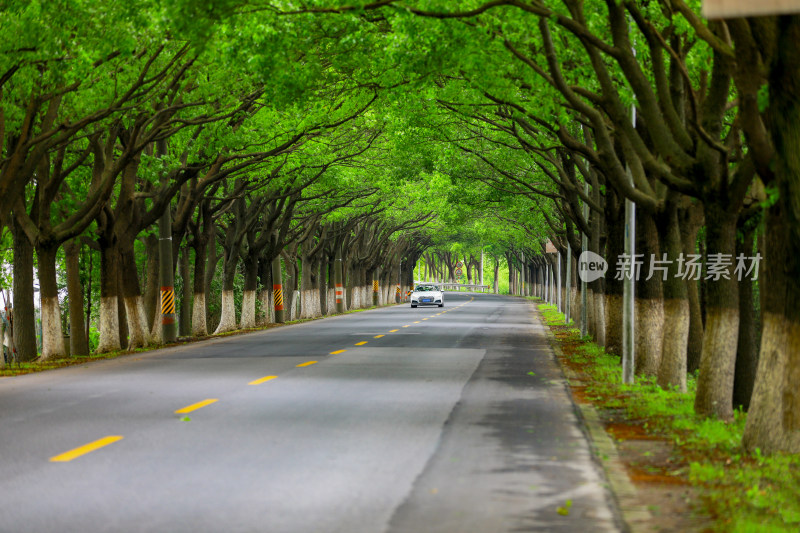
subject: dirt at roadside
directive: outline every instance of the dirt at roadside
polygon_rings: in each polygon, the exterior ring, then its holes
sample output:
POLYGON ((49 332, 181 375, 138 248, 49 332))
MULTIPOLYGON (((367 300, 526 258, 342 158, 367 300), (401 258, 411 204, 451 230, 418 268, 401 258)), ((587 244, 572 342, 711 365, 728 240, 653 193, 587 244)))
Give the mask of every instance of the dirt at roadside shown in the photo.
POLYGON ((598 400, 586 392, 589 377, 583 371, 584 365, 569 360, 581 342, 566 341, 566 328, 562 326, 550 326, 563 353, 558 357, 562 365, 569 367, 577 378, 568 379, 574 402, 594 405, 602 423, 615 445, 628 475, 636 490, 635 498, 637 504, 646 507, 652 517, 648 524, 638 524, 634 531, 648 531, 665 533, 714 532, 714 520, 702 511, 704 507, 697 491, 688 482, 688 463, 669 441, 646 432, 643 420, 630 419, 624 410, 603 409, 598 400))

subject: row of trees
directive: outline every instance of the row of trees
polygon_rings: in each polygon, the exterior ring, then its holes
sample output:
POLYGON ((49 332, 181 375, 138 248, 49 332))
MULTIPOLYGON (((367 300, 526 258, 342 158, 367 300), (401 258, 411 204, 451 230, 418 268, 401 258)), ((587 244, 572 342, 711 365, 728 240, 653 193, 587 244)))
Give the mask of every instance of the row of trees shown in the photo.
MULTIPOLYGON (((61 246, 97 246, 101 255, 101 349, 118 347, 119 296, 124 303, 130 346, 145 344, 155 305, 141 303, 141 278, 152 288, 156 266, 137 276, 133 243, 143 239, 153 262, 158 239, 171 239, 170 272, 194 268, 192 328, 203 333, 204 300, 217 252, 223 254, 221 331, 237 326, 231 293, 237 271, 244 277, 241 324, 256 323, 257 300, 270 309, 270 285, 278 285, 274 260, 283 256, 286 278, 297 282, 302 317, 329 311, 339 256, 350 281, 350 304, 361 305, 376 274, 385 288, 401 276, 410 284, 415 261, 427 250, 429 266, 445 265, 454 240, 507 260, 513 291, 524 294, 556 256, 543 252, 548 239, 568 262, 589 250, 604 256, 613 270, 624 261, 625 209, 636 203, 637 251, 644 259, 636 288, 637 374, 654 377, 661 386, 685 389, 687 373, 698 370, 695 409, 699 415, 732 419, 734 405, 750 406, 745 444, 752 449, 800 451, 799 357, 800 314, 790 303, 800 294, 796 147, 798 17, 704 21, 695 1, 471 2, 460 12, 444 1, 354 4, 325 0, 304 3, 302 7, 256 1, 174 2, 169 8, 144 2, 135 13, 124 7, 108 7, 101 23, 92 8, 65 15, 14 5, 4 12, 4 26, 19 28, 30 41, 2 56, 3 158, 0 168, 0 225, 11 228, 14 241, 14 295, 31 301, 31 259, 35 250, 41 281, 47 357, 58 354, 56 256, 61 246), (757 285, 752 274, 740 283, 736 256, 753 257, 758 249, 763 257, 757 285), (683 271, 694 254, 707 266, 696 280, 683 271), (91 31, 112 23, 111 33, 91 31)), ((622 283, 611 274, 587 286, 588 330, 611 352, 620 352, 622 283)))
MULTIPOLYGON (((589 250, 604 255, 613 268, 624 261, 625 203, 636 203, 637 253, 643 254, 645 275, 658 266, 657 276, 643 275, 636 287, 638 374, 654 376, 662 387, 686 388, 687 372, 698 369, 695 409, 698 415, 732 419, 734 404, 750 407, 744 445, 752 449, 800 451, 800 413, 796 380, 800 366, 796 357, 800 319, 791 303, 798 293, 798 234, 796 144, 798 30, 800 19, 792 16, 705 22, 697 13, 699 5, 682 2, 474 2, 461 11, 444 2, 379 2, 363 6, 361 34, 371 32, 377 18, 446 66, 428 94, 437 106, 427 111, 439 119, 431 135, 452 148, 442 156, 442 169, 457 178, 479 180, 502 192, 529 198, 529 207, 540 212, 546 228, 516 217, 511 223, 530 230, 529 239, 512 245, 524 275, 553 260, 541 247, 548 237, 565 256, 589 250), (694 254, 705 264, 698 280, 683 271, 694 254), (758 286, 753 281, 757 250, 762 251, 758 286)), ((593 282, 588 289, 590 330, 599 343, 616 353, 621 345, 621 283, 611 276, 593 282)), ((352 17, 353 7, 334 2, 316 2, 293 13, 297 16, 352 17)), ((403 52, 416 59, 411 46, 403 52)))
POLYGON ((4 51, 0 140, 2 144, 0 227, 13 252, 13 351, 20 362, 37 358, 34 312, 34 263, 38 274, 41 303, 42 360, 64 356, 59 270, 66 279, 71 352, 88 353, 85 302, 78 257, 89 247, 99 255, 98 351, 132 349, 161 341, 162 308, 170 297, 170 280, 179 267, 182 276, 181 327, 183 334, 201 335, 257 325, 256 300, 264 312, 274 307, 273 286, 280 286, 283 273, 289 279, 284 300, 290 316, 311 317, 332 310, 334 278, 338 275, 349 282, 345 302, 354 307, 372 304, 371 279, 376 276, 384 287, 400 282, 401 266, 411 264, 426 239, 418 230, 432 219, 430 205, 420 205, 395 181, 365 181, 357 176, 358 165, 371 164, 372 151, 385 148, 385 126, 374 111, 379 88, 361 86, 354 70, 329 68, 300 87, 295 76, 269 83, 241 67, 239 46, 245 46, 252 33, 214 48, 210 42, 192 43, 147 22, 145 18, 171 15, 154 4, 135 17, 126 6, 103 8, 104 24, 119 25, 104 32, 91 5, 64 16, 54 4, 37 11, 25 3, 11 4, 3 10, 4 27, 15 27, 25 39, 19 49, 4 51), (221 259, 221 315, 218 324, 209 325, 206 295, 221 259), (234 278, 244 276, 244 292, 237 321, 233 295, 234 278), (137 269, 136 247, 145 250, 146 263, 137 269), (405 199, 387 207, 381 201, 392 194, 405 199), (293 292, 300 288, 299 311, 293 292), (278 99, 278 91, 292 91, 278 99))
MULTIPOLYGON (((773 85, 797 56, 797 45, 777 49, 795 29, 795 18, 739 20, 706 24, 681 2, 650 4, 606 2, 602 5, 567 2, 557 8, 503 1, 520 15, 518 21, 501 15, 494 2, 465 13, 419 12, 423 17, 466 17, 493 34, 497 64, 513 60, 519 68, 510 87, 479 87, 484 99, 440 98, 439 103, 463 123, 447 137, 482 163, 473 176, 495 188, 527 197, 540 209, 547 225, 539 240, 517 247, 516 260, 525 284, 540 277, 545 264, 555 268, 555 255, 544 253, 543 238, 548 237, 565 258, 589 250, 605 256, 612 269, 628 260, 624 255, 625 201, 636 202, 636 247, 643 260, 636 288, 636 373, 655 377, 659 385, 686 390, 686 372, 698 371, 695 411, 701 415, 732 419, 734 405, 751 408, 744 444, 768 450, 800 450, 800 427, 796 423, 796 364, 794 357, 796 319, 788 299, 796 292, 797 272, 791 254, 797 244, 792 191, 798 175, 788 171, 794 156, 783 140, 794 135, 781 115, 798 94, 790 87, 773 85), (685 260, 697 255, 705 265, 694 274, 685 260)), ((588 331, 611 352, 622 354, 622 281, 612 274, 588 286, 588 331)))

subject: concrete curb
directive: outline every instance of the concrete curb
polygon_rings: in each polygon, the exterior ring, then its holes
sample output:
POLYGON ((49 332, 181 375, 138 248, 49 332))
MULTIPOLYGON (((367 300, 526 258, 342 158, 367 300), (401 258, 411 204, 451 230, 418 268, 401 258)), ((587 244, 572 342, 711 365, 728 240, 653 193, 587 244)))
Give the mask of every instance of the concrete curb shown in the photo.
MULTIPOLYGON (((593 405, 576 402, 570 387, 567 387, 569 395, 590 439, 590 444, 596 459, 601 466, 609 483, 609 487, 624 522, 625 530, 631 533, 653 532, 653 517, 648 508, 638 502, 636 489, 628 476, 615 444, 603 426, 599 414, 593 405)), ((544 322, 538 308, 534 303, 534 313, 544 326, 548 341, 568 384, 579 384, 583 381, 578 374, 562 363, 560 357, 564 356, 554 334, 544 322)))

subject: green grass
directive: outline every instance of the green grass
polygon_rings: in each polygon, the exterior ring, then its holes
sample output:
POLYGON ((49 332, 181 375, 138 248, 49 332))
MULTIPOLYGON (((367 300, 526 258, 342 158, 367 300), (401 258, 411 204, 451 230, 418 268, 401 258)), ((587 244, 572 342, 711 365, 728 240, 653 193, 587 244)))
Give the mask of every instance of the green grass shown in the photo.
MULTIPOLYGON (((682 474, 702 492, 708 511, 716 519, 717 531, 741 533, 800 532, 800 456, 787 454, 761 455, 759 451, 750 454, 742 448, 741 443, 747 414, 738 411, 732 423, 698 417, 694 413, 693 404, 696 388, 695 376, 688 376, 687 392, 660 389, 652 379, 638 379, 636 384, 626 385, 621 382, 621 367, 617 356, 608 354, 593 342, 585 340, 569 358, 571 362, 584 365, 582 369, 591 378, 585 395, 601 408, 624 409, 630 420, 645 420, 645 430, 673 442, 687 464, 682 474)), ((541 304, 539 308, 547 325, 564 325, 564 316, 556 311, 554 306, 541 304)), ((564 341, 581 341, 578 330, 570 329, 564 341)))
POLYGON ((84 356, 78 356, 47 361, 36 361, 16 363, 8 363, 4 368, 0 369, 0 377, 8 377, 38 372, 82 364, 92 361, 110 359, 116 358, 120 356, 148 351, 157 347, 150 348, 141 348, 130 351, 125 350, 121 350, 110 352, 92 354, 84 356))

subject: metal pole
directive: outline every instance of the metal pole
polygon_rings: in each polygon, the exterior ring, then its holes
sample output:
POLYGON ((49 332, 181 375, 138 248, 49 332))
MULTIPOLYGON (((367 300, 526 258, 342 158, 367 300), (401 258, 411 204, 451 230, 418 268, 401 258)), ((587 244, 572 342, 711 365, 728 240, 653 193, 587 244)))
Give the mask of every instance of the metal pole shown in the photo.
MULTIPOLYGON (((629 384, 634 382, 635 358, 635 310, 634 306, 635 292, 635 282, 634 278, 635 266, 634 256, 635 252, 635 203, 626 198, 625 203, 625 230, 624 251, 629 259, 629 269, 627 277, 623 273, 623 328, 622 351, 623 383, 629 384)), ((630 185, 634 186, 633 178, 630 166, 626 164, 626 176, 630 185)), ((636 125, 636 109, 634 101, 631 107, 631 118, 634 129, 636 125)), ((632 52, 636 55, 635 45, 632 52)))
POLYGON ((285 321, 284 300, 282 286, 282 271, 280 254, 271 261, 271 268, 273 284, 274 315, 276 323, 284 323, 285 321))
POLYGON ((634 303, 635 291, 634 272, 635 236, 635 203, 629 200, 625 200, 625 241, 624 248, 625 254, 629 257, 630 265, 628 272, 623 278, 623 330, 622 349, 623 383, 634 383, 635 354, 634 319, 634 303))
MULTIPOLYGON (((634 383, 635 358, 635 310, 634 306, 635 292, 634 266, 635 244, 635 217, 636 207, 634 202, 625 199, 625 229, 624 252, 629 259, 629 268, 627 275, 623 275, 623 328, 622 351, 623 383, 634 383)), ((627 167, 627 176, 630 184, 633 185, 632 172, 627 167)))
POLYGON ((177 340, 176 314, 172 250, 172 238, 171 215, 169 207, 167 207, 159 220, 159 271, 161 302, 161 319, 162 338, 164 343, 171 343, 177 340))

